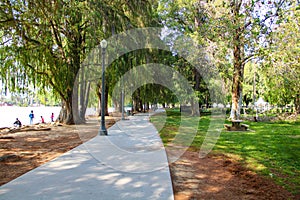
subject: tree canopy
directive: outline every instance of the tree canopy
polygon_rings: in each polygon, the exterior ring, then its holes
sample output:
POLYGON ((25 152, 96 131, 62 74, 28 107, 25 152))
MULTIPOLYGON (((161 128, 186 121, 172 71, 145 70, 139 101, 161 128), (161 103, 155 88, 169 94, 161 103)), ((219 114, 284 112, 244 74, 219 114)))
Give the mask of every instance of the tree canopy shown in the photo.
MULTIPOLYGON (((45 0, 27 1, 7 1, 1 2, 1 31, 1 63, 4 67, 0 68, 2 77, 12 89, 17 88, 22 91, 30 85, 41 89, 50 87, 54 93, 62 99, 63 107, 60 117, 60 121, 70 124, 81 120, 77 112, 73 113, 72 108, 72 102, 76 104, 77 101, 72 99, 76 77, 82 63, 89 51, 100 42, 104 38, 121 31, 131 28, 150 24, 152 6, 149 1, 80 1, 76 0, 68 1, 57 0, 49 2, 45 0)), ((73 105, 75 108, 79 105, 73 105)))
MULTIPOLYGON (((243 102, 247 105, 258 96, 264 96, 271 104, 281 104, 294 103, 300 112, 299 69, 299 3, 289 0, 255 0, 251 1, 237 0, 219 0, 211 1, 189 0, 157 0, 134 1, 118 0, 109 1, 55 0, 51 1, 43 0, 9 0, 0 2, 0 27, 1 43, 0 48, 1 82, 12 91, 21 92, 27 92, 32 88, 37 88, 41 91, 53 93, 56 97, 61 99, 63 108, 59 118, 61 122, 70 124, 83 121, 85 110, 88 104, 87 99, 91 94, 95 96, 100 100, 101 92, 100 84, 92 85, 84 79, 92 73, 84 61, 101 40, 130 29, 141 27, 166 27, 168 37, 162 38, 163 42, 170 47, 170 52, 152 49, 147 49, 131 52, 114 61, 107 71, 106 95, 112 95, 112 89, 122 75, 131 69, 142 64, 153 62, 166 64, 182 74, 191 84, 198 98, 199 105, 213 103, 209 97, 209 91, 203 77, 191 64, 177 54, 173 47, 175 40, 183 35, 192 38, 204 54, 193 56, 203 61, 208 61, 217 68, 224 82, 224 87, 228 95, 228 102, 223 101, 218 103, 232 103, 231 118, 238 119, 240 114, 240 108, 243 102), (259 81, 265 88, 255 91, 251 87, 259 81)), ((140 111, 148 102, 175 103, 176 99, 170 90, 156 84, 150 84, 137 89, 133 95, 134 107, 140 111), (150 94, 154 91, 159 95, 155 98, 150 94)), ((116 106, 121 99, 112 99, 116 106)))

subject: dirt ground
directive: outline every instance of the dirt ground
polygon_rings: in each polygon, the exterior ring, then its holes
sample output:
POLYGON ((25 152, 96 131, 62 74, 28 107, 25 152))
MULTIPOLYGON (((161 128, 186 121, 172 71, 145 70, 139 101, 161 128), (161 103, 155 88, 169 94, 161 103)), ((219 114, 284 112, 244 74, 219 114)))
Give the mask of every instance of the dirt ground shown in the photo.
POLYGON ((188 200, 205 199, 222 200, 226 199, 235 200, 248 200, 285 199, 297 199, 282 187, 277 185, 270 179, 260 176, 253 172, 245 168, 238 162, 224 155, 209 155, 204 158, 199 158, 198 152, 186 151, 181 157, 180 159, 170 165, 170 169, 173 183, 174 194, 176 200, 188 200))
MULTIPOLYGON (((281 187, 272 182, 272 180, 262 177, 244 168, 236 161, 223 155, 210 155, 205 158, 200 159, 197 152, 187 151, 180 159, 170 165, 170 169, 172 178, 175 198, 177 200, 208 199, 274 199, 297 199, 281 187)), ((0 186, 33 169, 44 163, 49 161, 95 136, 99 127, 92 123, 82 129, 74 126, 55 126, 51 125, 51 130, 45 131, 31 131, 11 133, 0 133, 0 186), (78 133, 80 129, 81 134, 78 133)), ((112 118, 107 125, 110 126, 115 122, 112 118)))

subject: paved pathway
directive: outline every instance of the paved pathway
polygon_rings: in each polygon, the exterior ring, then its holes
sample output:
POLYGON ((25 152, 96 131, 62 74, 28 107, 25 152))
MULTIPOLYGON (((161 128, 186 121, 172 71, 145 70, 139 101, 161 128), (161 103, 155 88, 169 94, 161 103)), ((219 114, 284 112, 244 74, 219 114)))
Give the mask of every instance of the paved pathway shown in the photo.
POLYGON ((132 116, 129 120, 124 120, 118 122, 108 130, 109 136, 98 136, 80 146, 45 164, 0 187, 0 200, 33 200, 37 199, 70 200, 80 200, 85 199, 93 200, 146 199, 156 200, 154 199, 169 200, 174 198, 166 153, 155 127, 149 121, 149 116, 132 116))

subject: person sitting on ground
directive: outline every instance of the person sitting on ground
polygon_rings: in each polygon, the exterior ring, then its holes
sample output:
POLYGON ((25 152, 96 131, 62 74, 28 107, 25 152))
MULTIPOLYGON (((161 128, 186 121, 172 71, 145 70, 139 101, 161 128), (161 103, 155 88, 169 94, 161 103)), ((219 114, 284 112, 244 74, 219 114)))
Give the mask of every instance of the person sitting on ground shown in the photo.
POLYGON ((17 117, 15 123, 14 121, 14 126, 17 127, 21 127, 22 125, 22 124, 18 118, 17 117))

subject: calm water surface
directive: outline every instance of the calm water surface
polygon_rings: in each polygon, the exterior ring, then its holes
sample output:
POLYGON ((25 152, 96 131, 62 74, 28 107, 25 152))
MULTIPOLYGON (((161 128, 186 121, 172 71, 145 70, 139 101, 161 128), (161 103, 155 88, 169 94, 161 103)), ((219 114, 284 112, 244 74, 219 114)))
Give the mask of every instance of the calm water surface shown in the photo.
POLYGON ((32 123, 36 123, 40 122, 41 116, 45 117, 44 118, 45 122, 50 122, 51 120, 50 115, 51 117, 51 113, 54 113, 54 118, 55 120, 58 116, 61 109, 61 107, 27 107, 8 106, 4 106, 0 107, 0 127, 11 127, 17 118, 20 118, 19 119, 23 125, 28 125, 30 122, 29 115, 32 109, 35 117, 32 123))

